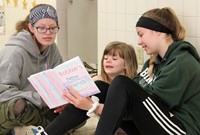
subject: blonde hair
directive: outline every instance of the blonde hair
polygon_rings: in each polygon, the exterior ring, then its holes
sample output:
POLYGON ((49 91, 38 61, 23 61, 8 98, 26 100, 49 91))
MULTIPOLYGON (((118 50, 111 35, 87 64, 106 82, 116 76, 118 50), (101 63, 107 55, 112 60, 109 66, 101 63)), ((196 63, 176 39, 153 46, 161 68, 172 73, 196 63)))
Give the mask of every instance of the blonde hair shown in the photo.
MULTIPOLYGON (((147 17, 152 19, 158 22, 166 27, 172 31, 171 36, 174 41, 180 41, 184 40, 185 36, 185 31, 184 27, 183 27, 174 11, 170 8, 168 7, 164 7, 166 8, 158 8, 152 9, 146 12, 141 16, 146 17, 147 17)), ((153 68, 157 54, 154 54, 150 56, 149 68, 149 72, 150 78, 153 74, 153 68)))
POLYGON ((150 77, 154 76, 153 75, 153 69, 154 65, 157 55, 158 54, 152 54, 150 57, 149 65, 148 72, 150 77))
POLYGON ((110 42, 106 47, 103 53, 103 55, 101 61, 101 76, 103 81, 110 83, 111 81, 107 74, 106 73, 103 66, 104 56, 108 54, 113 56, 117 54, 119 54, 120 57, 124 59, 126 69, 125 70, 125 76, 132 78, 136 76, 137 74, 138 65, 137 60, 136 54, 134 49, 133 46, 127 44, 123 42, 117 41, 112 41, 114 42, 110 42))
POLYGON ((147 17, 152 19, 158 22, 168 28, 172 31, 172 34, 171 34, 174 41, 179 41, 184 39, 185 37, 185 31, 184 27, 183 27, 174 11, 170 8, 168 7, 164 7, 166 8, 158 8, 152 9, 146 12, 141 16, 146 17, 147 17))

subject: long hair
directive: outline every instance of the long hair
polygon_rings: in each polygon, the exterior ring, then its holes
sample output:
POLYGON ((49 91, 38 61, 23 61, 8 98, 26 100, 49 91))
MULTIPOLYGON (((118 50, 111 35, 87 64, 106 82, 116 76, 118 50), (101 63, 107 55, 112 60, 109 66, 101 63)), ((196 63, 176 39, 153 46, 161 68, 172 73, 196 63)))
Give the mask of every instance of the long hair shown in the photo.
POLYGON ((26 20, 19 21, 17 22, 16 27, 16 31, 19 32, 23 30, 26 30, 30 32, 31 33, 28 27, 29 21, 29 15, 27 15, 25 19, 26 20))
POLYGON ((115 41, 111 42, 110 42, 106 47, 103 53, 103 55, 101 61, 101 76, 104 81, 110 83, 111 81, 107 74, 106 73, 103 66, 104 56, 108 54, 113 56, 117 54, 119 54, 120 57, 124 59, 126 69, 125 70, 125 76, 132 78, 136 76, 137 74, 138 65, 137 60, 136 54, 134 49, 133 46, 127 44, 123 42, 115 41))
MULTIPOLYGON (((170 8, 168 7, 164 7, 166 8, 158 8, 152 9, 144 13, 142 16, 150 18, 156 21, 170 29, 172 32, 171 36, 174 41, 180 41, 184 40, 185 36, 185 31, 184 27, 183 27, 174 11, 170 8)), ((150 56, 149 71, 150 78, 153 74, 153 69, 156 57, 157 57, 157 54, 154 54, 150 56)))
POLYGON ((172 32, 172 34, 171 34, 174 41, 180 41, 184 39, 185 37, 185 31, 184 27, 183 27, 174 11, 170 8, 168 7, 164 7, 166 8, 160 8, 162 9, 158 8, 152 9, 144 13, 142 16, 150 18, 156 21, 170 29, 172 32))

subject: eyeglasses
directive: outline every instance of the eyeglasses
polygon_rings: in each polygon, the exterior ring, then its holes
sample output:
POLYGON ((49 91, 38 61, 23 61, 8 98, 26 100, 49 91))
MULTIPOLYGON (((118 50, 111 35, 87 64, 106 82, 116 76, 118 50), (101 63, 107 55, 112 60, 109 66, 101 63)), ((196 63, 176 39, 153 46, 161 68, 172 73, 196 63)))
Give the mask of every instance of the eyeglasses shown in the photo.
POLYGON ((58 32, 60 28, 58 27, 51 27, 37 26, 39 27, 35 27, 39 33, 43 34, 47 32, 48 29, 52 35, 53 34, 54 34, 58 32))

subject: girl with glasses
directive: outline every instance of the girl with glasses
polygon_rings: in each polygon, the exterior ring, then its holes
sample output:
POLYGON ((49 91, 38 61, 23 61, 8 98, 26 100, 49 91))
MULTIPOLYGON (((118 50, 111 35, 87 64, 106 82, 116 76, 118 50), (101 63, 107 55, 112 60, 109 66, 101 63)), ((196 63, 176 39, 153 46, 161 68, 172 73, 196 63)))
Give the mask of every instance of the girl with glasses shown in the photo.
POLYGON ((51 5, 45 4, 39 4, 30 10, 30 14, 23 21, 19 21, 16 26, 16 33, 13 34, 5 45, 5 47, 1 49, 0 54, 0 134, 9 134, 13 128, 18 126, 39 125, 45 127, 53 120, 56 115, 50 110, 36 91, 29 82, 27 78, 31 75, 44 70, 55 67, 63 62, 62 58, 56 45, 54 41, 55 41, 56 35, 59 29, 58 17, 55 9, 51 5))

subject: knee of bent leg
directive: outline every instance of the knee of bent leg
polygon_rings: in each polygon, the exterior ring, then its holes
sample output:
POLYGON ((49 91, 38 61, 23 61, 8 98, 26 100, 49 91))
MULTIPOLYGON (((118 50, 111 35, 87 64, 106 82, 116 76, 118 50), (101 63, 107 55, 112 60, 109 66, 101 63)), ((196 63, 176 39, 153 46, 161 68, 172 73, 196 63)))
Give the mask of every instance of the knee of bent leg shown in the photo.
POLYGON ((25 99, 18 99, 15 103, 13 107, 14 111, 14 114, 16 118, 19 118, 21 115, 21 113, 22 115, 25 109, 27 104, 25 99))
POLYGON ((113 82, 121 84, 123 83, 131 80, 130 78, 124 75, 119 75, 115 77, 112 82, 113 82))

